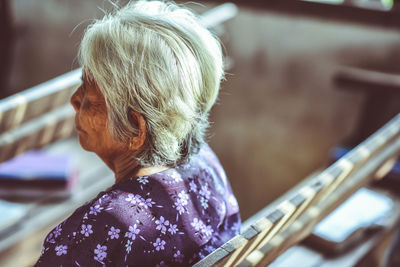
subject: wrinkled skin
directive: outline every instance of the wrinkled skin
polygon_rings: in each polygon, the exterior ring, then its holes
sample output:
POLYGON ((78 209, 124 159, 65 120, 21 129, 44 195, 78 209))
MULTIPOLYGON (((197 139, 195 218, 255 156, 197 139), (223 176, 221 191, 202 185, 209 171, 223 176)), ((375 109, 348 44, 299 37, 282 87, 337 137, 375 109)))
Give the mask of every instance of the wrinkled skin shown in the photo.
POLYGON ((81 146, 86 150, 94 152, 102 158, 106 158, 113 157, 113 154, 120 152, 125 148, 112 138, 107 128, 107 111, 105 101, 103 95, 94 83, 89 83, 84 75, 82 79, 82 84, 73 95, 71 98, 71 103, 76 111, 75 122, 81 146))
POLYGON ((82 80, 82 84, 72 96, 71 103, 76 112, 75 120, 76 128, 81 146, 86 150, 96 153, 108 166, 115 173, 116 181, 122 180, 128 175, 141 176, 151 174, 166 169, 166 167, 160 166, 156 166, 144 168, 140 167, 134 157, 142 147, 146 138, 146 127, 144 117, 137 112, 130 110, 131 117, 136 119, 137 126, 139 129, 139 134, 131 139, 131 146, 117 142, 111 135, 107 127, 107 110, 104 97, 95 82, 89 81, 83 72, 82 80))

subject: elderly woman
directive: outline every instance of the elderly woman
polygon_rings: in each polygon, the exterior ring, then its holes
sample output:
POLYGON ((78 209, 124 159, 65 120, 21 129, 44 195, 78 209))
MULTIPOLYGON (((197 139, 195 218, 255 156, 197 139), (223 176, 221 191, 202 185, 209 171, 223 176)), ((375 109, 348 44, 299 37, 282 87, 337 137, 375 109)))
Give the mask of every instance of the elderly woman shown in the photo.
POLYGON ((81 146, 86 150, 94 152, 114 171, 116 184, 79 208, 67 219, 50 232, 45 240, 41 256, 35 266, 125 266, 188 265, 194 263, 240 232, 240 218, 237 203, 223 169, 216 156, 203 139, 208 125, 208 113, 216 100, 223 71, 221 48, 216 38, 199 23, 193 13, 172 3, 140 1, 136 3, 131 3, 89 26, 84 35, 80 48, 80 59, 83 66, 82 84, 71 98, 71 102, 76 112, 76 126, 81 146))

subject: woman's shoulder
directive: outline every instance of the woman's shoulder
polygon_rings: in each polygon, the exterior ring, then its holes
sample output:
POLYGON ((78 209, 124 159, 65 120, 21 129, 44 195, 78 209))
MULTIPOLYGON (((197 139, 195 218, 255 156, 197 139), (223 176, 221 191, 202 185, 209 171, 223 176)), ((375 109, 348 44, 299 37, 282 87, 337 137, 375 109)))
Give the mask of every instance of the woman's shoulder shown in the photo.
MULTIPOLYGON (((81 207, 49 234, 44 246, 43 259, 51 257, 59 258, 68 256, 82 266, 95 262, 115 264, 120 261, 125 262, 134 262, 141 261, 159 263, 164 259, 169 259, 168 264, 188 263, 199 258, 201 254, 200 247, 208 245, 217 246, 226 241, 223 237, 231 227, 228 223, 231 213, 226 196, 231 194, 230 187, 225 184, 219 170, 219 162, 215 165, 215 155, 210 149, 206 148, 187 164, 152 175, 129 179, 116 184, 81 207), (131 251, 135 251, 134 258, 131 251)), ((235 217, 234 223, 241 220, 235 217)), ((228 237, 232 237, 235 233, 231 232, 228 237)))

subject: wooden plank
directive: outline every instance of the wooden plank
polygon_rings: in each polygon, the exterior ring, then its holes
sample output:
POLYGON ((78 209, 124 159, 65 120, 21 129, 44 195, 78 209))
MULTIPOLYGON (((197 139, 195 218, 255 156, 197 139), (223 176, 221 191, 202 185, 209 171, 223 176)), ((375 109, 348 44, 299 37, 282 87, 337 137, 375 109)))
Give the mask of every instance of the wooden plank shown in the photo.
POLYGON ((74 116, 75 112, 71 106, 67 104, 40 117, 31 121, 25 123, 19 127, 8 131, 0 135, 0 162, 7 160, 29 149, 40 148, 55 141, 56 140, 68 137, 74 132, 74 116))
POLYGON ((221 24, 226 21, 231 19, 237 15, 238 11, 238 10, 237 6, 231 3, 227 3, 220 5, 207 11, 202 14, 199 19, 201 23, 204 27, 211 28, 221 24))
MULTIPOLYGON (((320 19, 321 21, 338 22, 343 22, 351 24, 363 24, 369 26, 375 27, 392 28, 396 29, 400 27, 400 21, 399 10, 370 9, 357 5, 355 1, 350 5, 331 3, 324 1, 284 0, 270 0, 266 1, 252 0, 232 0, 232 2, 241 7, 251 8, 258 11, 264 11, 275 12, 291 16, 300 16, 320 19)), ((358 2, 362 4, 366 2, 358 2)))
POLYGON ((278 235, 275 240, 255 253, 255 255, 259 255, 263 254, 263 257, 257 261, 253 261, 251 265, 241 265, 244 266, 266 266, 270 263, 284 251, 291 246, 298 243, 310 234, 317 223, 323 218, 331 212, 345 200, 361 187, 368 184, 368 182, 375 178, 375 174, 383 164, 393 157, 397 157, 400 153, 400 138, 399 138, 378 155, 372 159, 360 169, 360 171, 351 176, 348 180, 333 193, 327 197, 324 201, 318 203, 303 215, 301 217, 296 224, 294 224, 278 235))
POLYGON ((400 94, 400 74, 391 73, 387 73, 371 70, 352 67, 341 66, 336 72, 334 76, 334 81, 340 86, 353 90, 361 90, 363 91, 368 90, 374 92, 378 92, 382 94, 389 94, 396 93, 400 94))
POLYGON ((302 210, 300 206, 306 206, 312 198, 314 194, 311 188, 304 188, 293 197, 283 202, 272 212, 264 217, 260 218, 247 229, 239 235, 229 241, 221 247, 228 253, 215 255, 212 253, 203 260, 194 266, 210 266, 210 264, 217 266, 234 266, 245 258, 252 251, 263 242, 264 242, 273 236, 289 220, 294 219, 293 216, 297 216, 295 212, 302 210))
POLYGON ((0 133, 3 133, 39 116, 48 112, 69 102, 69 99, 73 92, 81 82, 81 69, 77 69, 75 70, 60 76, 41 84, 1 100, 0 101, 0 133))

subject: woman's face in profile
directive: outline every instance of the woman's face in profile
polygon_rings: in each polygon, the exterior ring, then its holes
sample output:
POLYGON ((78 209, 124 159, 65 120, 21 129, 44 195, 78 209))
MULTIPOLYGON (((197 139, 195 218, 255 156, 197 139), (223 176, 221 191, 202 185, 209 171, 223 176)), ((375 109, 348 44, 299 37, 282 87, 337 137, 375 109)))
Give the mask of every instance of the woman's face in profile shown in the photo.
POLYGON ((113 140, 107 128, 107 112, 105 100, 100 90, 99 90, 94 82, 89 82, 86 76, 82 75, 82 84, 72 96, 71 99, 71 103, 76 112, 75 120, 75 124, 81 146, 86 150, 94 152, 100 156, 109 154, 117 148, 118 143, 113 140))

